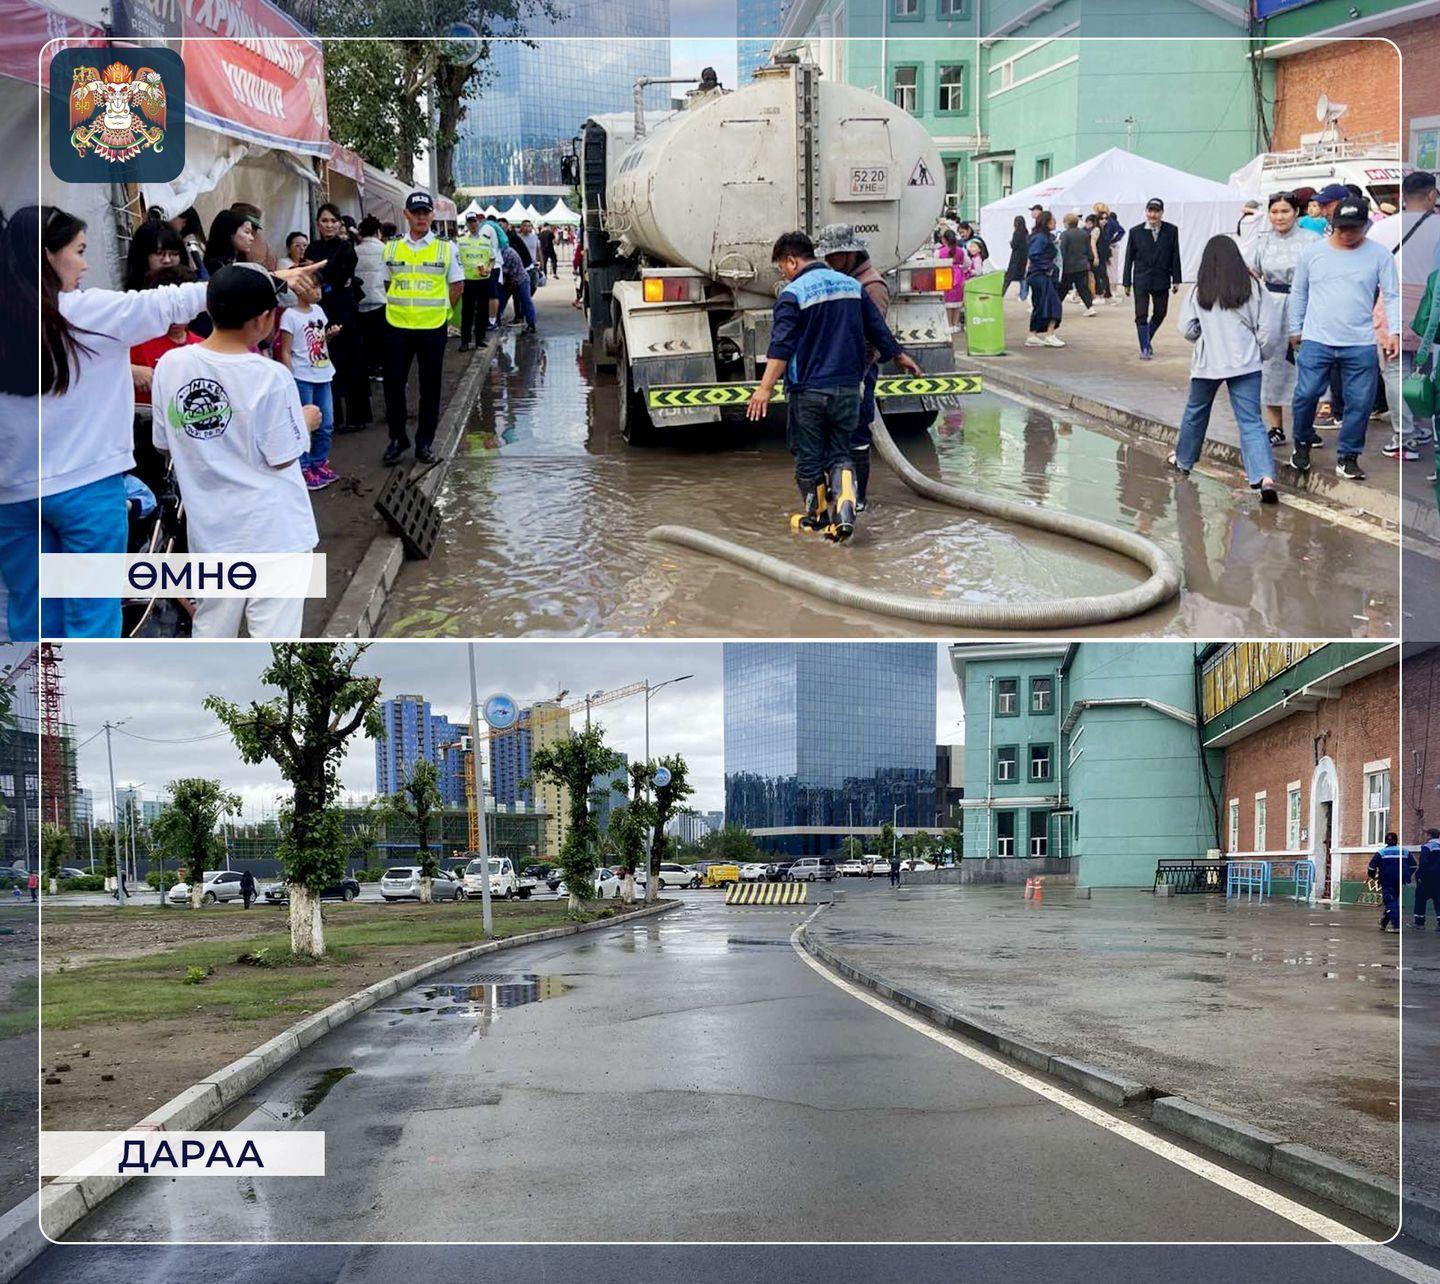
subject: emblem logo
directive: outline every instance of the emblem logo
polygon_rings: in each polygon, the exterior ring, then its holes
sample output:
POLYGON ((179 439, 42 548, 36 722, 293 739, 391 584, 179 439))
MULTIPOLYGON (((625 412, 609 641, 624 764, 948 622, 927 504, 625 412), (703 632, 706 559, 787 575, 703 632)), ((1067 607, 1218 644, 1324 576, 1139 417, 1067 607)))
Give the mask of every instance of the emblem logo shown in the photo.
POLYGON ((178 390, 168 409, 168 417, 171 427, 195 439, 206 440, 220 436, 227 428, 233 413, 232 407, 224 388, 216 381, 206 378, 196 378, 178 390))
POLYGON ((51 66, 52 86, 69 85, 68 97, 51 94, 51 166, 57 177, 69 182, 168 182, 179 175, 184 161, 184 66, 174 52, 159 47, 142 49, 65 49, 56 53, 51 66))

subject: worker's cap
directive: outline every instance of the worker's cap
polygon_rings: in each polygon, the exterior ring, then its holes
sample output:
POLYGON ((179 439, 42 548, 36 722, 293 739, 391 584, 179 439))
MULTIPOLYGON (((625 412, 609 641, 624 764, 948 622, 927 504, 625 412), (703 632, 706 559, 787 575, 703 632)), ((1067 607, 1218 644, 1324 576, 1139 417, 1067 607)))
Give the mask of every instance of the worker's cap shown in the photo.
POLYGON ((1420 170, 1415 170, 1404 177, 1401 185, 1402 193, 1408 196, 1423 194, 1435 189, 1437 185, 1436 176, 1431 172, 1420 170))
POLYGON ((480 221, 480 215, 476 212, 473 211, 466 214, 466 219, 467 223, 475 223, 480 221))
POLYGON ((434 203, 430 194, 423 191, 414 191, 406 198, 405 209, 410 212, 434 212, 434 203))
POLYGON ((851 225, 838 223, 822 226, 815 240, 814 251, 817 257, 823 258, 833 254, 852 252, 859 253, 867 253, 867 243, 863 239, 856 236, 851 225))
POLYGON ((221 267, 211 277, 207 285, 206 308, 217 328, 224 330, 237 330, 254 318, 273 309, 277 302, 277 282, 260 264, 238 263, 221 267))
POLYGON ((1147 202, 1145 207, 1147 211, 1152 210, 1164 211, 1165 206, 1163 200, 1158 197, 1152 197, 1147 202))
POLYGON ((1369 222, 1370 206, 1368 199, 1348 197, 1340 202, 1330 216, 1330 222, 1333 227, 1349 228, 1366 226, 1369 222))
POLYGON ((1345 184, 1332 183, 1326 185, 1316 193, 1314 198, 1322 205, 1338 201, 1345 201, 1352 196, 1345 184))

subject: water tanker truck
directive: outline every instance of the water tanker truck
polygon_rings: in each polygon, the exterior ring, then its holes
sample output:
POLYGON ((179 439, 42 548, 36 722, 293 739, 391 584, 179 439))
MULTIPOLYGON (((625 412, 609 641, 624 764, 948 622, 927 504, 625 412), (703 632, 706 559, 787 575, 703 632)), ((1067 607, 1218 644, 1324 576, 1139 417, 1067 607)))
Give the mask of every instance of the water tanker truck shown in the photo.
POLYGON ((880 410, 891 431, 928 427, 938 408, 979 387, 978 376, 956 374, 943 296, 952 281, 949 264, 926 257, 943 203, 943 168, 933 140, 911 115, 866 90, 822 78, 814 63, 776 61, 735 92, 725 91, 708 75, 675 112, 644 111, 639 81, 634 112, 591 116, 565 164, 566 179, 580 187, 583 209, 590 349, 595 365, 616 370, 620 431, 632 444, 646 444, 658 430, 718 422, 724 409, 739 413, 764 366, 774 299, 784 281, 770 258, 776 236, 797 228, 813 236, 826 224, 846 223, 865 241, 876 269, 891 276, 890 329, 930 379, 882 381, 880 410))

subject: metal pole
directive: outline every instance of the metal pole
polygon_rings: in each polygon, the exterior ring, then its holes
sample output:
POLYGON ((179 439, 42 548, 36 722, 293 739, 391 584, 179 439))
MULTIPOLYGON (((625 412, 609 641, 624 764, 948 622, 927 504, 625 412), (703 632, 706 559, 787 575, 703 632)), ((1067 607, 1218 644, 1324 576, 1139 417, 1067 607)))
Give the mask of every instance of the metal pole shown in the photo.
POLYGON ((474 643, 469 643, 468 655, 471 701, 472 771, 475 803, 479 811, 477 828, 479 855, 484 873, 482 880, 482 916, 483 932, 491 936, 493 924, 488 848, 488 818, 484 788, 484 773, 480 755, 479 710, 474 643))
POLYGON ((120 890, 123 885, 122 874, 122 858, 120 842, 120 816, 115 781, 111 736, 112 726, 108 721, 104 725, 112 808, 112 829, 113 851, 117 873, 117 904, 123 908, 125 901, 124 892, 120 890))

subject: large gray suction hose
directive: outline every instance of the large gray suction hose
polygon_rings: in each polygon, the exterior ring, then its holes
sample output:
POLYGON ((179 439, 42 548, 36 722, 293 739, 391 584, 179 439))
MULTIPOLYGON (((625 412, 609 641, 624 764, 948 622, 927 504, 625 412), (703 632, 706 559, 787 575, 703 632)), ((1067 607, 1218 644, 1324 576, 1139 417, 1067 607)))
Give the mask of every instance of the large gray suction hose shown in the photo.
POLYGON ((1144 582, 1126 590, 1103 595, 1035 602, 976 603, 909 597, 878 589, 859 587, 791 565, 780 558, 755 551, 715 535, 671 524, 649 530, 649 538, 707 553, 792 588, 837 604, 912 621, 970 629, 1060 630, 1124 619, 1143 613, 1179 595, 1181 572, 1170 555, 1149 539, 1093 519, 969 491, 930 478, 915 468, 903 455, 877 415, 873 430, 874 448, 912 490, 939 503, 1062 535, 1117 552, 1144 566, 1151 573, 1144 582))

